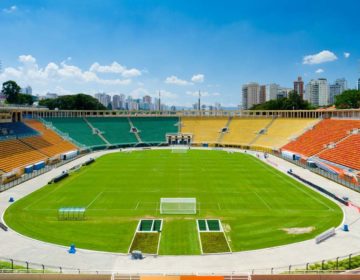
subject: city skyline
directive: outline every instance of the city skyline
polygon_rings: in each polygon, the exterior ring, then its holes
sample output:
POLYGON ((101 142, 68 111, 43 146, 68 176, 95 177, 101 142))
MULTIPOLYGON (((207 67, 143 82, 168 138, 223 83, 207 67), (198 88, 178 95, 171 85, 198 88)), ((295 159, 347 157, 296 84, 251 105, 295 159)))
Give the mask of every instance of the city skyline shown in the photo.
POLYGON ((195 1, 190 5, 180 1, 107 1, 105 5, 102 1, 79 1, 75 6, 69 1, 5 1, 0 3, 0 30, 6 39, 0 45, 2 68, 0 83, 12 78, 23 87, 32 86, 34 94, 45 94, 51 92, 62 94, 84 93, 93 95, 99 92, 105 92, 111 95, 122 93, 137 98, 147 95, 154 97, 161 91, 163 101, 170 105, 192 107, 198 93, 201 89, 203 102, 209 104, 220 103, 227 107, 240 105, 242 85, 256 80, 264 85, 277 84, 290 89, 295 78, 301 75, 306 83, 313 79, 325 77, 332 82, 341 77, 346 77, 349 88, 355 88, 359 76, 360 44, 353 35, 357 32, 356 12, 359 7, 358 1, 345 1, 341 3, 348 9, 338 9, 337 1, 303 1, 299 4, 277 1, 261 2, 262 4, 233 1, 226 1, 221 5, 215 1, 195 1))

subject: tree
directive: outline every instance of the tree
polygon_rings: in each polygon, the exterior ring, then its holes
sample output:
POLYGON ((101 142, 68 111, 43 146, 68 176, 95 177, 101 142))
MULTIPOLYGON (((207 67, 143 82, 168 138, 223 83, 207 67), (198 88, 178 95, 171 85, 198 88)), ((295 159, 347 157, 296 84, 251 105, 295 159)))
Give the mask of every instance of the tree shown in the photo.
POLYGON ((14 104, 18 102, 19 97, 21 88, 20 87, 15 81, 10 80, 5 82, 2 85, 2 94, 6 97, 6 101, 11 104, 14 104))
POLYGON ((10 80, 8 81, 3 83, 2 92, 3 94, 6 98, 7 103, 12 104, 23 104, 32 105, 34 101, 34 97, 30 95, 20 93, 21 89, 20 86, 14 81, 10 80))
POLYGON ((337 109, 353 109, 360 108, 360 90, 346 90, 341 94, 335 97, 335 105, 337 109))
POLYGON ((271 100, 261 104, 254 105, 251 109, 252 110, 305 110, 312 109, 312 107, 308 101, 302 99, 302 98, 297 92, 293 91, 289 92, 289 93, 287 98, 280 98, 275 100, 271 100))
POLYGON ((98 100, 93 97, 92 96, 81 93, 78 94, 74 95, 66 95, 53 99, 45 99, 40 101, 38 105, 49 107, 47 108, 52 109, 52 110, 56 108, 62 110, 106 110, 106 106, 105 108, 98 100))

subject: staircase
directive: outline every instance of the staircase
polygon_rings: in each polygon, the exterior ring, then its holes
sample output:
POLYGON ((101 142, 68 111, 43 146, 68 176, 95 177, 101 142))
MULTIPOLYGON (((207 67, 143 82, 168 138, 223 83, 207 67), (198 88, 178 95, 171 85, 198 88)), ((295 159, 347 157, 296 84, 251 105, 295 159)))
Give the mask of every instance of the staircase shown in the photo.
MULTIPOLYGON (((137 130, 137 132, 133 132, 139 143, 143 143, 143 142, 138 132, 137 130)), ((131 117, 126 118, 128 119, 131 129, 132 132, 133 128, 135 128, 135 127, 132 122, 130 118, 131 117)))
POLYGON ((223 140, 224 136, 225 133, 228 133, 229 127, 230 124, 233 117, 231 116, 230 116, 225 126, 227 129, 227 131, 226 132, 221 132, 216 142, 216 143, 221 144, 222 140, 223 140))
MULTIPOLYGON (((333 143, 334 147, 333 148, 334 148, 340 143, 344 141, 353 135, 354 135, 353 133, 349 133, 349 134, 342 138, 338 141, 333 143)), ((312 156, 313 157, 318 157, 320 154, 329 149, 330 149, 332 148, 325 147, 323 148, 325 149, 323 149, 317 153, 312 156)))
MULTIPOLYGON (((268 129, 269 129, 276 119, 276 117, 273 117, 271 121, 267 124, 265 128, 263 128, 264 132, 265 134, 268 129)), ((250 146, 254 144, 263 134, 257 133, 256 137, 248 144, 250 146)))
MULTIPOLYGON (((84 116, 83 119, 93 132, 94 131, 98 131, 98 129, 96 129, 84 116)), ((96 133, 96 135, 100 137, 107 145, 111 145, 111 143, 101 134, 103 133, 96 133)))

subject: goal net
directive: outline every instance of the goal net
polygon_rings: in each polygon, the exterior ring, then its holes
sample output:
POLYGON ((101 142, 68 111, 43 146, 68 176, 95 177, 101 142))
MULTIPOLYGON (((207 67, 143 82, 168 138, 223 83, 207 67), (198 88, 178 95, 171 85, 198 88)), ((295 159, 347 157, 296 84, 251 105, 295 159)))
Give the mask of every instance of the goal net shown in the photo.
POLYGON ((189 149, 189 147, 187 146, 179 146, 177 147, 172 147, 172 153, 187 153, 189 149))
POLYGON ((160 201, 160 213, 163 214, 196 214, 196 198, 161 198, 160 201))

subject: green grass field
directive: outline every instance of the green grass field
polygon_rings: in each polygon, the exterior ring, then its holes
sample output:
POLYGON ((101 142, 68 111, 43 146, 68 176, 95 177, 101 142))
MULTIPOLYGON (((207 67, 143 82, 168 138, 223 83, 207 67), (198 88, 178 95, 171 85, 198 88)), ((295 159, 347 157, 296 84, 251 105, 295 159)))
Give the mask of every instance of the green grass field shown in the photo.
POLYGON ((188 254, 200 254, 200 249, 196 219, 220 219, 232 250, 238 251, 270 247, 309 239, 329 228, 340 224, 342 219, 342 211, 336 204, 255 158, 247 154, 212 151, 191 150, 187 153, 173 153, 169 150, 149 150, 127 153, 113 153, 97 159, 95 163, 83 168, 57 184, 48 185, 13 204, 5 213, 5 221, 13 229, 25 235, 38 239, 68 246, 73 243, 80 248, 127 253, 139 220, 143 218, 164 218, 159 253, 175 255, 188 254), (159 210, 160 197, 196 197, 198 204, 198 211, 196 215, 160 215, 159 210), (86 207, 86 221, 58 221, 57 211, 61 207, 86 207), (311 232, 300 234, 288 234, 284 229, 314 227, 311 232))

